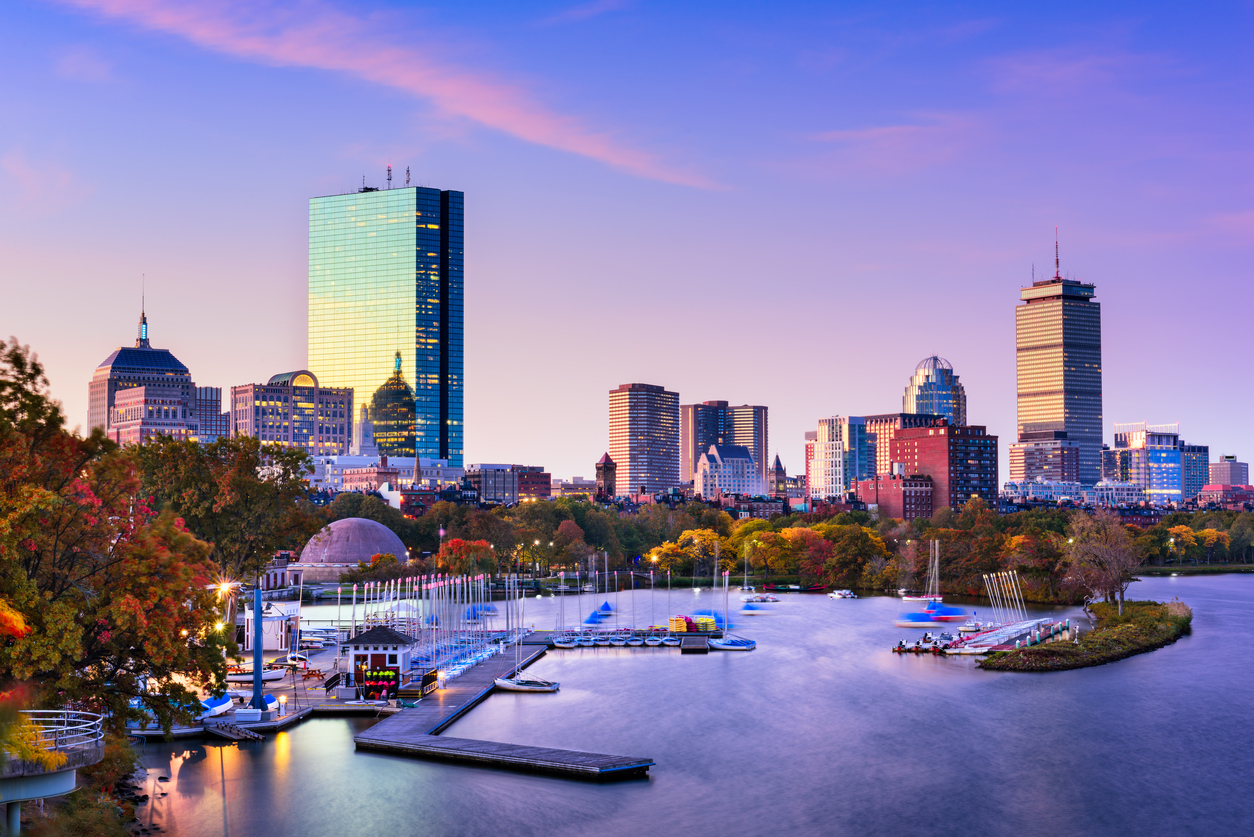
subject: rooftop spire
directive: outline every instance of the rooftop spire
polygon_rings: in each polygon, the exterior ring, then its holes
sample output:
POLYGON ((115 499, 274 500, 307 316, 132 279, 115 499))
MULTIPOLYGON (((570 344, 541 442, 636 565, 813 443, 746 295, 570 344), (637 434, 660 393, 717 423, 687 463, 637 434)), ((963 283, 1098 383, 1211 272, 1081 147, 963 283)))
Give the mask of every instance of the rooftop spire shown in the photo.
POLYGON ((398 349, 395 355, 395 372, 401 372, 402 358, 400 350, 398 349))
POLYGON ((1060 270, 1059 250, 1058 239, 1058 227, 1056 226, 1055 230, 1056 234, 1055 248, 1056 252, 1055 257, 1056 268, 1055 279, 1061 279, 1060 270))
POLYGON ((138 332, 137 339, 135 344, 136 348, 150 348, 150 344, 148 336, 148 327, 145 310, 145 290, 146 278, 141 280, 141 315, 138 326, 138 332))

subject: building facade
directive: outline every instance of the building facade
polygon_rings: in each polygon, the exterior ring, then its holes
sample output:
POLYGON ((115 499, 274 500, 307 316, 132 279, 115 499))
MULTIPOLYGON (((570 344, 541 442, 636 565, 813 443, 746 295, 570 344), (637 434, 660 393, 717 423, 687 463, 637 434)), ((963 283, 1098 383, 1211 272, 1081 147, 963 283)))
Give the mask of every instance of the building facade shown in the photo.
POLYGON ((617 491, 623 495, 639 493, 654 494, 678 487, 680 482, 679 405, 678 394, 656 385, 633 383, 624 384, 609 392, 609 454, 616 465, 617 491))
POLYGON ((308 362, 328 387, 353 389, 358 403, 370 405, 380 452, 389 455, 448 460, 453 466, 462 467, 464 413, 463 192, 411 187, 381 190, 364 187, 360 192, 310 199, 309 212, 308 362), (393 409, 387 416, 374 416, 374 397, 381 390, 387 395, 380 404, 393 409), (386 440, 380 423, 391 421, 386 440), (410 398, 412 407, 397 404, 410 398), (408 418, 412 409, 412 435, 408 418))
POLYGON ((135 386, 116 390, 108 421, 108 437, 119 445, 142 444, 157 436, 165 436, 181 440, 198 440, 198 423, 195 413, 195 402, 187 399, 188 387, 182 384, 160 385, 135 386))
POLYGON ((874 437, 875 453, 875 474, 887 474, 892 472, 891 442, 898 430, 910 427, 924 427, 937 424, 943 416, 935 414, 906 412, 893 414, 882 414, 863 417, 868 432, 874 437))
POLYGON ((346 492, 368 493, 377 491, 385 486, 394 488, 398 486, 402 471, 398 465, 389 465, 387 456, 382 456, 376 464, 359 467, 353 467, 345 468, 342 473, 342 490, 346 492))
POLYGON ((945 417, 951 425, 962 426, 967 424, 966 394, 950 362, 938 356, 932 356, 920 362, 904 392, 902 411, 908 414, 925 414, 945 417))
POLYGON ((1141 422, 1114 425, 1115 446, 1102 451, 1103 479, 1112 482, 1125 482, 1140 486, 1145 492, 1147 502, 1156 505, 1174 504, 1197 498, 1206 486, 1209 475, 1209 446, 1190 445, 1181 440, 1178 424, 1151 425, 1141 422))
POLYGON ((607 451, 595 465, 596 494, 597 500, 608 501, 617 496, 617 484, 616 480, 617 470, 616 464, 607 451))
POLYGON ((814 485, 813 472, 813 466, 817 441, 817 431, 806 431, 804 434, 804 474, 807 496, 812 496, 810 492, 810 487, 814 485))
POLYGON ((1236 456, 1230 455, 1222 455, 1218 461, 1209 464, 1208 471, 1208 485, 1249 485, 1248 463, 1238 462, 1236 456))
POLYGON ((856 482, 856 498, 870 507, 876 507, 881 518, 895 518, 908 522, 918 518, 930 518, 933 512, 932 507, 933 479, 924 475, 911 476, 884 473, 856 482))
POLYGON ((592 479, 586 479, 578 475, 569 480, 552 479, 551 496, 557 498, 568 497, 578 499, 593 500, 597 495, 597 481, 592 479))
POLYGON ((1086 489, 1086 502, 1090 505, 1113 508, 1135 506, 1144 502, 1146 498, 1144 489, 1140 486, 1125 482, 1108 482, 1104 480, 1099 482, 1091 489, 1086 489))
MULTIPOLYGON (((173 389, 179 392, 180 407, 195 412, 195 387, 188 368, 167 350, 151 348, 146 314, 141 311, 137 337, 133 347, 118 347, 97 367, 89 384, 89 404, 88 429, 100 428, 113 438, 109 431, 117 393, 125 389, 150 386, 161 388, 162 395, 152 397, 164 400, 168 390, 173 389)), ((128 403, 126 415, 135 415, 136 406, 132 398, 128 403)))
POLYGON ((222 410, 222 389, 218 387, 195 387, 196 397, 195 410, 199 428, 199 439, 202 444, 209 444, 220 438, 231 436, 230 413, 222 410))
POLYGON ((466 469, 466 479, 477 492, 480 502, 503 505, 513 505, 519 503, 519 473, 512 464, 497 464, 480 463, 469 465, 466 469))
POLYGON ((768 440, 768 411, 766 406, 731 406, 725 401, 709 401, 698 404, 680 406, 680 482, 685 483, 694 480, 697 460, 706 453, 711 445, 730 445, 743 446, 749 450, 762 479, 766 480, 768 440))
POLYGON ((1079 444, 1066 439, 1058 439, 1044 442, 1021 442, 1009 446, 1009 478, 1011 482, 1025 484, 1037 481, 1064 483, 1079 483, 1079 444))
POLYGON ((518 473, 518 493, 520 501, 528 501, 547 500, 552 497, 552 475, 540 466, 531 466, 513 465, 514 470, 518 473))
POLYGON ((723 495, 734 495, 757 496, 766 494, 766 486, 751 452, 745 446, 712 444, 699 458, 694 478, 694 491, 696 495, 708 500, 723 495))
POLYGON ((311 457, 347 455, 350 449, 354 394, 352 389, 324 387, 312 373, 306 369, 272 376, 266 384, 251 384, 231 388, 230 415, 232 435, 257 437, 264 445, 303 448, 311 457))
POLYGON ((1189 501, 1197 498, 1209 481, 1209 447, 1205 445, 1193 445, 1181 441, 1180 446, 1181 456, 1183 499, 1189 501))
MULTIPOLYGON (((1056 273, 1052 279, 1035 281, 1020 293, 1022 304, 1015 308, 1016 336, 1018 444, 1032 443, 1063 448, 1067 442, 1077 447, 1079 483, 1093 486, 1101 476, 1102 422, 1102 380, 1100 304, 1093 300, 1095 285, 1062 278, 1056 258, 1056 273)), ((1037 453, 1030 457, 1025 454, 1022 461, 1051 461, 1048 454, 1037 453)), ((1046 474, 1026 470, 1018 477, 1029 481, 1046 474)))
POLYGON ((904 475, 929 475, 933 482, 932 503, 935 510, 947 506, 957 512, 972 497, 980 497, 992 508, 997 508, 998 492, 998 456, 997 437, 988 435, 984 426, 958 427, 943 425, 933 427, 904 429, 898 432, 892 443, 892 461, 900 466, 904 475))
POLYGON ((819 420, 815 442, 814 457, 808 471, 810 497, 841 499, 847 492, 853 491, 855 481, 874 476, 876 456, 874 439, 868 432, 863 418, 837 416, 819 420))
POLYGON ((1058 481, 1046 480, 1039 477, 1031 481, 1022 482, 1011 479, 1004 484, 1001 494, 1001 498, 1017 503, 1031 503, 1035 502, 1056 503, 1067 501, 1080 505, 1086 501, 1085 488, 1075 481, 1058 481))

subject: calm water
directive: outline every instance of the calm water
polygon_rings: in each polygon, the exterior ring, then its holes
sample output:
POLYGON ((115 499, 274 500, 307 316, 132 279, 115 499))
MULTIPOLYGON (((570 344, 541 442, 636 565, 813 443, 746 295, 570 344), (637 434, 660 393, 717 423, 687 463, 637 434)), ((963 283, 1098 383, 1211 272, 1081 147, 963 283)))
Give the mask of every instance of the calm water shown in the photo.
MULTIPOLYGON (((1133 587, 1134 597, 1184 600, 1195 609, 1194 634, 1166 649, 1095 669, 1045 675, 999 674, 978 671, 971 660, 891 655, 895 640, 917 633, 891 627, 901 603, 885 597, 836 602, 824 596, 787 595, 771 615, 738 619, 737 631, 759 640, 756 652, 681 656, 677 650, 605 648, 552 652, 531 670, 563 684, 555 695, 494 695, 448 731, 453 736, 651 757, 658 761, 647 780, 601 785, 353 752, 352 736, 371 721, 316 719, 260 744, 151 744, 144 752, 151 788, 168 793, 141 810, 141 817, 183 837, 254 837, 390 834, 469 835, 756 835, 760 834, 1157 835, 1249 833, 1254 804, 1248 784, 1254 772, 1249 614, 1254 602, 1254 577, 1150 579, 1133 587)), ((553 601, 529 605, 528 620, 550 627, 553 601)), ((692 611, 692 593, 674 593, 673 610, 692 611)), ((648 620, 648 592, 635 600, 641 623, 648 620)), ((664 593, 658 593, 656 619, 666 612, 664 593)))

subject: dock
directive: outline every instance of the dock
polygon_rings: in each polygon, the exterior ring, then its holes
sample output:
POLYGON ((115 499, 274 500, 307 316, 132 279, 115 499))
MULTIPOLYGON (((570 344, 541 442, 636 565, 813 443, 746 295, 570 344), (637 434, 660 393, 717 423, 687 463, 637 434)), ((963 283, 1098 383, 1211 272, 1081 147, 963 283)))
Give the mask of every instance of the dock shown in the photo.
POLYGON ((357 749, 533 772, 539 772, 589 779, 617 779, 643 775, 654 762, 650 759, 544 748, 465 739, 439 737, 440 733, 493 692, 495 679, 512 676, 546 654, 547 648, 541 645, 528 648, 524 642, 524 655, 519 666, 509 651, 483 661, 421 700, 416 707, 402 709, 353 738, 357 749))
POLYGON ((684 636, 681 638, 680 649, 683 654, 694 653, 704 654, 709 652, 708 636, 704 635, 698 635, 694 636, 684 636))

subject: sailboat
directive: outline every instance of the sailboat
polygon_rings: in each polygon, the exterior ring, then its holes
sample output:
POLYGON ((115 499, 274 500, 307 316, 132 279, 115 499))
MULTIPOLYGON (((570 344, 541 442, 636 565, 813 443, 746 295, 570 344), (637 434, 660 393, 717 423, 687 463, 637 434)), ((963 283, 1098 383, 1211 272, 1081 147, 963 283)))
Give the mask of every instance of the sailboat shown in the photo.
POLYGON ((747 575, 749 561, 748 544, 746 543, 744 550, 745 554, 744 573, 742 584, 739 589, 745 592, 756 592, 755 586, 748 584, 747 575))
POLYGON ((928 582, 927 592, 923 595, 903 595, 902 601, 942 602, 942 596, 939 591, 939 569, 940 547, 939 540, 931 540, 930 547, 928 582))
POLYGON ((708 643, 709 648, 717 650, 738 651, 745 651, 754 650, 757 643, 753 640, 733 635, 728 632, 730 625, 728 600, 729 596, 729 573, 725 571, 724 577, 725 610, 723 635, 718 638, 709 638, 708 643))
MULTIPOLYGON (((519 600, 521 603, 515 611, 512 607, 511 612, 517 615, 518 632, 515 643, 515 651, 516 661, 513 677, 496 678, 493 683, 497 688, 508 691, 529 692, 557 692, 560 684, 538 678, 521 676, 521 648, 525 630, 522 626, 524 619, 525 597, 519 600)), ((517 585, 515 583, 510 591, 512 605, 514 601, 513 596, 517 585)))

